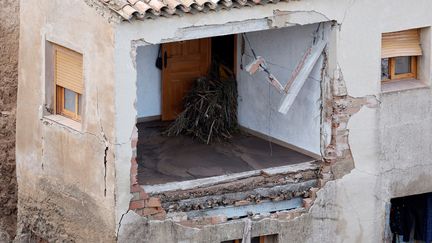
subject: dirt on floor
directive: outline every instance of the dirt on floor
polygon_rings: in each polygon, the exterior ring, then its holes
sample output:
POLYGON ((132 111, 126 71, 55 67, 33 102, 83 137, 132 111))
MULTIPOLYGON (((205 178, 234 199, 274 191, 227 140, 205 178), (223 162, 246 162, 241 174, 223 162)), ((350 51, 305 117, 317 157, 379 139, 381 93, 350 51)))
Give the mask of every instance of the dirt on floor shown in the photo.
POLYGON ((16 230, 17 198, 17 186, 15 172, 15 118, 17 89, 18 71, 18 48, 19 26, 19 1, 15 0, 2 0, 0 3, 0 206, 0 242, 6 242, 11 241, 14 237, 16 230))
POLYGON ((235 134, 230 141, 215 143, 211 145, 204 144, 197 140, 187 136, 182 136, 168 137, 161 134, 166 128, 168 124, 163 122, 157 122, 138 123, 139 136, 137 157, 138 165, 138 180, 141 185, 161 184, 169 182, 189 180, 222 175, 282 166, 314 161, 315 159, 291 149, 272 143, 267 140, 259 138, 243 132, 235 134))

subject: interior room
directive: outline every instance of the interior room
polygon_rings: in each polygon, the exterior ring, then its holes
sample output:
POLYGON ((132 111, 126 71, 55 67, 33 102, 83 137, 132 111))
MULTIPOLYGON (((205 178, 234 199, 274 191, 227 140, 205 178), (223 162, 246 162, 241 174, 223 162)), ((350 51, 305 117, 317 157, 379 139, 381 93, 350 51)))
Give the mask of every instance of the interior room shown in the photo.
POLYGON ((153 185, 219 176, 315 161, 319 158, 320 151, 321 73, 323 58, 319 59, 287 114, 283 114, 278 111, 283 94, 268 82, 270 73, 283 85, 287 83, 312 41, 319 25, 307 25, 273 30, 215 37, 141 47, 137 51, 137 125, 139 136, 137 147, 138 180, 141 185, 153 185), (265 61, 253 75, 245 70, 255 61, 257 57, 262 57, 265 61))

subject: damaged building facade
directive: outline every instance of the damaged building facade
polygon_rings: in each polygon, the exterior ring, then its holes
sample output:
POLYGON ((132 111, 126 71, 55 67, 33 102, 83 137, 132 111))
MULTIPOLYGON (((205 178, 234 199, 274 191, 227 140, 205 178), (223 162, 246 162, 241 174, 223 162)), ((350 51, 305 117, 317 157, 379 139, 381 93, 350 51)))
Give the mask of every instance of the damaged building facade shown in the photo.
POLYGON ((27 0, 20 3, 20 41, 16 155, 19 205, 17 241, 135 242, 374 242, 391 241, 390 216, 391 199, 432 192, 430 153, 432 149, 431 49, 431 4, 428 0, 408 1, 327 0, 271 1, 183 1, 27 0), (235 106, 239 132, 231 136, 231 141, 206 144, 186 136, 165 137, 163 130, 182 113, 182 101, 196 79, 207 74, 217 60, 234 77, 238 96, 235 106))

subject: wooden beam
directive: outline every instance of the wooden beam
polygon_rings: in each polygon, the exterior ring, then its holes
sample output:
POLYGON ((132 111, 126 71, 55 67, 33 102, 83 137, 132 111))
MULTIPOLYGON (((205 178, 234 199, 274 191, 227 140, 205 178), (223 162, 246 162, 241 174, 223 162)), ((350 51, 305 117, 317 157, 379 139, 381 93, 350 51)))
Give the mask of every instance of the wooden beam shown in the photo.
POLYGON ((294 77, 292 82, 282 100, 281 104, 279 108, 279 112, 283 114, 287 114, 304 84, 312 70, 322 53, 327 43, 324 40, 320 39, 317 44, 311 47, 309 54, 304 58, 296 70, 299 70, 296 76, 294 77))

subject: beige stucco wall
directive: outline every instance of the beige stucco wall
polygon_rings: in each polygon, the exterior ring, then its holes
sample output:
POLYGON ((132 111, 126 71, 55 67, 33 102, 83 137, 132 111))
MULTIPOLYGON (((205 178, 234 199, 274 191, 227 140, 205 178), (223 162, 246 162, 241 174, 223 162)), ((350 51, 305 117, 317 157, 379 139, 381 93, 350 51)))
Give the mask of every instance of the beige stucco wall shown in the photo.
MULTIPOLYGON (((373 96, 381 102, 378 108, 364 107, 349 120, 349 139, 355 167, 343 177, 328 183, 318 194, 318 198, 309 214, 287 223, 262 221, 254 225, 253 232, 278 232, 286 242, 381 242, 384 235, 386 205, 392 197, 432 191, 430 154, 432 141, 431 89, 427 88, 401 91, 383 95, 380 86, 380 37, 382 32, 432 26, 432 16, 428 13, 432 6, 430 0, 419 0, 414 4, 408 0, 385 1, 354 0, 350 1, 330 0, 306 0, 240 9, 152 20, 119 23, 116 30, 95 10, 78 0, 27 0, 22 2, 17 135, 17 167, 19 187, 19 230, 26 234, 26 228, 33 226, 34 233, 49 239, 71 238, 80 241, 113 241, 120 220, 120 238, 129 242, 142 241, 148 235, 168 242, 180 239, 184 242, 206 242, 211 235, 229 229, 233 235, 241 235, 244 225, 240 222, 232 222, 224 226, 214 226, 201 230, 181 227, 170 222, 154 222, 148 227, 147 222, 128 210, 130 196, 130 162, 133 155, 131 141, 135 133, 136 69, 134 61, 137 46, 157 43, 258 30, 335 20, 338 24, 334 29, 336 34, 330 45, 328 73, 331 79, 339 67, 349 95, 355 97, 373 96), (44 47, 47 39, 80 51, 84 54, 85 70, 85 106, 82 131, 78 132, 43 118, 45 98, 44 47), (287 11, 283 16, 275 17, 275 10, 287 11)), ((430 62, 424 62, 422 77, 430 84, 430 62)), ((425 48, 425 58, 431 57, 430 48, 425 48)))
POLYGON ((19 188, 18 238, 24 242, 30 231, 41 238, 53 241, 68 239, 80 242, 110 242, 114 241, 116 227, 114 223, 114 145, 115 141, 114 128, 114 56, 114 41, 113 26, 99 14, 102 10, 90 7, 82 0, 26 0, 21 2, 21 22, 18 106, 17 111, 17 169, 19 188), (79 52, 83 54, 84 66, 84 83, 82 128, 77 131, 66 125, 54 122, 44 117, 48 112, 44 111, 44 105, 50 102, 45 99, 46 88, 45 57, 46 41, 51 41, 79 52))
MULTIPOLYGON (((367 242, 381 242, 384 236, 385 218, 385 208, 392 197, 432 191, 432 180, 426 179, 432 175, 432 163, 428 158, 432 152, 431 119, 431 88, 401 91, 383 95, 381 91, 380 74, 380 43, 381 33, 412 28, 427 27, 432 25, 432 16, 428 13, 432 8, 432 2, 425 0, 416 1, 400 0, 389 2, 385 0, 370 1, 368 0, 338 1, 305 0, 285 3, 190 16, 166 18, 141 22, 123 23, 117 31, 116 46, 122 46, 116 51, 117 88, 123 87, 116 104, 117 110, 117 136, 122 141, 128 141, 133 131, 136 113, 133 105, 136 98, 135 86, 136 73, 133 61, 134 45, 143 45, 176 40, 197 38, 209 36, 267 29, 276 23, 279 27, 332 20, 337 21, 336 36, 331 44, 329 62, 329 75, 332 79, 336 69, 340 68, 343 82, 347 89, 349 97, 374 97, 380 103, 377 108, 364 107, 357 113, 352 116, 348 124, 349 132, 349 140, 355 167, 352 171, 347 171, 345 176, 329 183, 318 193, 319 197, 308 215, 295 220, 297 229, 295 238, 290 237, 291 230, 278 226, 285 242, 367 242), (279 18, 274 16, 274 10, 287 11, 285 17, 279 18)), ((126 212, 129 198, 129 179, 126 172, 130 167, 129 161, 132 155, 132 151, 128 144, 117 148, 117 171, 122 174, 117 179, 118 201, 116 214, 118 220, 122 214, 126 212)), ((204 242, 205 235, 217 231, 213 226, 204 230, 190 229, 176 226, 176 232, 169 236, 160 229, 159 234, 167 239, 188 242, 204 242)), ((124 239, 137 239, 149 233, 140 219, 130 211, 123 219, 124 239), (137 233, 132 238, 130 232, 137 233)), ((421 72, 423 81, 430 83, 430 62, 424 62, 421 72)), ((230 223, 231 229, 243 230, 242 224, 230 223)), ((431 58, 430 47, 424 46, 425 58, 431 58)), ((153 237, 158 238, 153 230, 153 237)))

